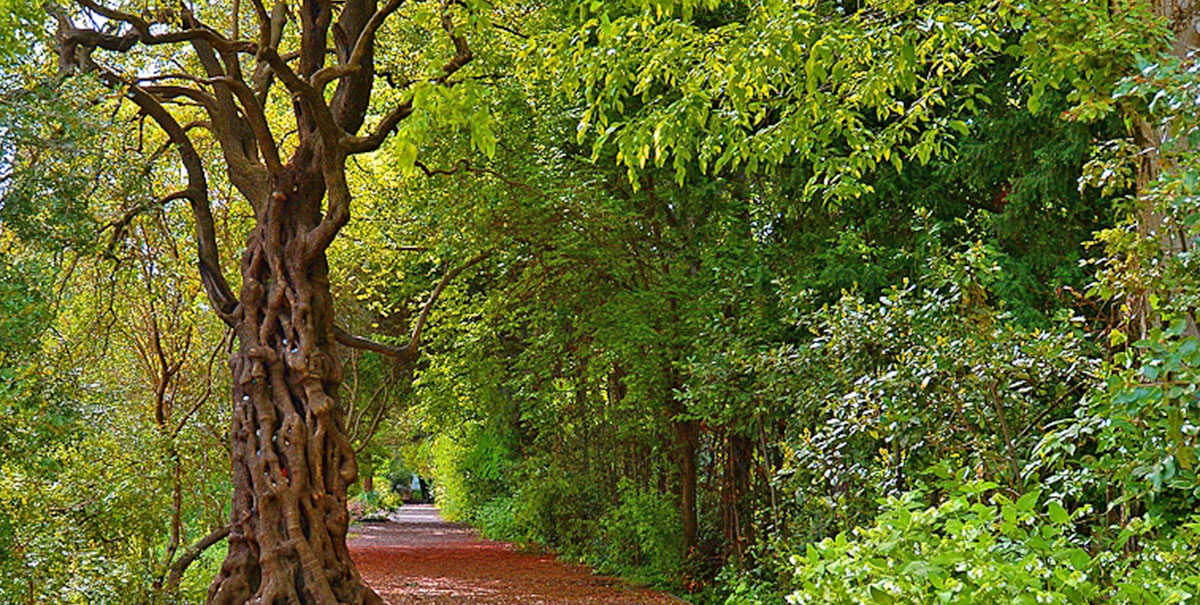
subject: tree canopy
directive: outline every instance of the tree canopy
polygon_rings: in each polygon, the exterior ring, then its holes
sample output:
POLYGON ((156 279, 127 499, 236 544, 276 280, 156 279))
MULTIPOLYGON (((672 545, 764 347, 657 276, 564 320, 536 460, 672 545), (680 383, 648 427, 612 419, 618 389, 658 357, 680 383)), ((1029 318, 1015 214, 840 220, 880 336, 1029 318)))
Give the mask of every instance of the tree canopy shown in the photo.
POLYGON ((538 546, 702 603, 1192 603, 1200 599, 1200 339, 1200 201, 1196 7, 1187 2, 1082 0, 641 0, 566 2, 388 0, 2 1, 0 25, 0 601, 106 603, 380 603, 345 549, 352 518, 407 496, 414 479, 445 515, 498 539, 538 546))

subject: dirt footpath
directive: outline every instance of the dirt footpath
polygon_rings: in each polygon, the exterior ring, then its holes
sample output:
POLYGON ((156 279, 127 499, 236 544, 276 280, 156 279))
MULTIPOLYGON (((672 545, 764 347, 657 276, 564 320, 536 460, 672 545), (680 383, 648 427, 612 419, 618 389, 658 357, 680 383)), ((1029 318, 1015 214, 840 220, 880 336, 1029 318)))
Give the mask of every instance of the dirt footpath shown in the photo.
POLYGON ((364 523, 351 528, 348 544, 350 552, 365 580, 390 605, 425 604, 584 604, 608 603, 633 604, 677 604, 683 602, 671 596, 629 586, 618 579, 593 575, 587 567, 562 562, 552 556, 520 553, 510 544, 482 540, 469 528, 442 520, 431 505, 406 505, 387 523, 364 523))

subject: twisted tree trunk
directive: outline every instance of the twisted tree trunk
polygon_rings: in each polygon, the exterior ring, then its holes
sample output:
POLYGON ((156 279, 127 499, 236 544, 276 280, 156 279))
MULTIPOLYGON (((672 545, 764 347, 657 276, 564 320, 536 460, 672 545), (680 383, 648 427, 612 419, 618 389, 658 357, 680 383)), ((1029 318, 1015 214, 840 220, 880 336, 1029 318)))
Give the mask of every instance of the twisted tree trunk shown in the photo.
POLYGON ((239 299, 243 312, 236 329, 240 345, 230 362, 234 384, 231 436, 234 491, 228 556, 209 590, 210 604, 275 603, 381 603, 379 597, 362 583, 344 544, 349 522, 346 507, 347 489, 357 478, 354 452, 346 436, 336 390, 342 379, 342 367, 336 351, 332 301, 324 249, 314 249, 305 238, 321 220, 320 209, 324 188, 317 154, 302 154, 290 163, 275 192, 265 202, 241 263, 243 283, 239 299))

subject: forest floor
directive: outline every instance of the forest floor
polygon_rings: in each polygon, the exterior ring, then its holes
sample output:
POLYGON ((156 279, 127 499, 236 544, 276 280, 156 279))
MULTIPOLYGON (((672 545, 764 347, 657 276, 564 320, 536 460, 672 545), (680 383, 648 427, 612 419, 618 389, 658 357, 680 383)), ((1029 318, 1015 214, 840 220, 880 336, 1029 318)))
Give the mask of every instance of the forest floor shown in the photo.
POLYGON ((520 604, 564 605, 605 603, 639 605, 682 603, 680 599, 661 593, 632 587, 619 579, 595 575, 585 566, 566 563, 551 555, 522 552, 512 544, 483 540, 468 527, 444 521, 431 505, 405 505, 386 522, 362 523, 351 528, 348 543, 351 555, 366 582, 390 605, 411 604, 480 604, 497 605, 520 604))

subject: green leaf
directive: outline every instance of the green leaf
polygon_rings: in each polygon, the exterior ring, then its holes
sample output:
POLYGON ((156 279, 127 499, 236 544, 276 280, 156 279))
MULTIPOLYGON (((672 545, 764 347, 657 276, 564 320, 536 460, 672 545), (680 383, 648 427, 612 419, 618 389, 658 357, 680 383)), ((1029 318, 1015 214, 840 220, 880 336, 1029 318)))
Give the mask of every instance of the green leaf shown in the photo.
POLYGON ((888 593, 874 586, 870 586, 870 591, 873 602, 885 605, 889 605, 895 602, 895 599, 888 593))
POLYGON ((1042 106, 1042 97, 1044 93, 1044 87, 1040 89, 1035 85, 1033 93, 1029 97, 1027 101, 1027 105, 1030 112, 1036 115, 1042 106))
POLYGON ((410 141, 406 140, 401 140, 398 145, 397 154, 397 161, 399 169, 403 175, 411 174, 414 168, 418 152, 417 146, 410 141))
POLYGON ((1069 520, 1069 515, 1066 509, 1057 501, 1051 501, 1048 507, 1048 511, 1051 521, 1057 524, 1066 524, 1069 520))
POLYGON ((1072 548, 1067 553, 1068 559, 1073 567, 1078 570, 1084 570, 1091 564, 1091 558, 1087 552, 1079 548, 1072 548))
POLYGON ((1123 344, 1127 342, 1127 336, 1121 331, 1117 329, 1113 329, 1109 334, 1110 346, 1115 347, 1123 344))
POLYGON ((1035 491, 1022 495, 1017 501, 1017 508, 1023 512, 1033 511, 1041 492, 1035 491))

